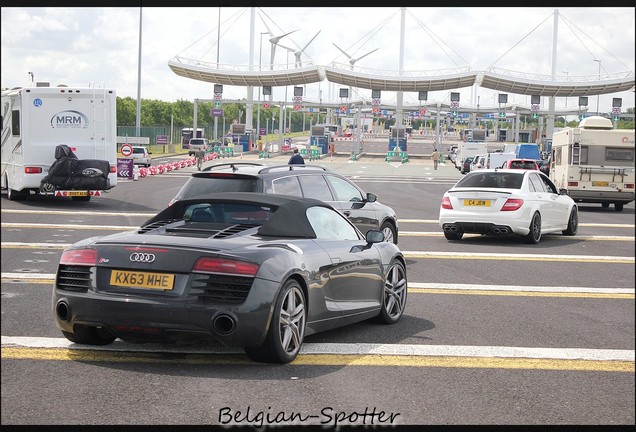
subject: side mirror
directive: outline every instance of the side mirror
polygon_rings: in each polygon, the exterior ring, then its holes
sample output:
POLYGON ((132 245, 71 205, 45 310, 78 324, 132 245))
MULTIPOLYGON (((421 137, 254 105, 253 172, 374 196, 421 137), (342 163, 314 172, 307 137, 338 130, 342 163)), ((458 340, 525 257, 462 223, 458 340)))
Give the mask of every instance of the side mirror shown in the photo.
POLYGON ((376 202, 377 200, 377 195, 376 195, 372 193, 367 193, 366 196, 366 200, 369 202, 376 202))
POLYGON ((382 231, 372 230, 368 230, 365 237, 367 242, 368 243, 370 244, 374 243, 378 243, 383 242, 385 237, 383 232, 382 231))
POLYGON ((568 189, 564 188, 560 188, 559 190, 559 194, 562 195, 568 195, 568 189))

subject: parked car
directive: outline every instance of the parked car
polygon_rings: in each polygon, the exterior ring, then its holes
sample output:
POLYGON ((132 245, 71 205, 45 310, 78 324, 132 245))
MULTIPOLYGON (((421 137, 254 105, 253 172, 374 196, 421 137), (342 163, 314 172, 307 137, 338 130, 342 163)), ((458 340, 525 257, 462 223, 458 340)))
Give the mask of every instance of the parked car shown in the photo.
POLYGON ((407 301, 407 276, 405 258, 396 245, 384 241, 381 231, 369 231, 365 236, 339 212, 326 203, 315 199, 267 194, 230 192, 177 201, 134 230, 82 240, 61 253, 52 300, 52 311, 55 323, 65 337, 76 344, 108 345, 118 338, 128 342, 171 343, 213 341, 229 346, 242 347, 253 361, 287 363, 296 359, 306 335, 369 319, 395 325, 401 318, 407 301))
POLYGON ((131 157, 133 160, 133 164, 138 165, 142 165, 146 167, 150 167, 152 162, 151 152, 147 148, 143 146, 132 146, 132 152, 131 157))
POLYGON ((460 240, 465 232, 492 235, 521 235, 527 243, 535 244, 539 242, 542 234, 557 232, 570 236, 576 235, 578 228, 578 207, 568 195, 566 189, 559 190, 547 176, 538 170, 500 169, 489 169, 469 172, 443 195, 439 216, 439 224, 448 240, 460 240))
POLYGON ((471 165, 474 159, 474 157, 472 156, 468 156, 462 161, 461 166, 460 172, 463 174, 469 173, 471 169, 471 165))
POLYGON ((471 163, 471 166, 470 171, 478 170, 479 169, 485 169, 486 167, 487 155, 485 154, 479 154, 481 155, 476 155, 471 163))
POLYGON ((204 138, 191 138, 189 142, 188 153, 189 156, 194 156, 198 150, 202 150, 207 152, 209 147, 209 143, 208 139, 204 138))
POLYGON ((369 229, 380 230, 384 233, 386 241, 398 244, 398 222, 396 213, 392 208, 378 202, 375 194, 365 192, 352 181, 343 176, 318 165, 278 165, 268 166, 258 163, 244 162, 232 162, 212 165, 192 175, 177 193, 171 202, 203 194, 215 192, 258 192, 274 194, 284 194, 319 199, 328 203, 348 217, 364 235, 369 229))
POLYGON ((510 169, 519 169, 536 170, 540 170, 536 160, 530 159, 512 159, 504 162, 503 168, 510 169))

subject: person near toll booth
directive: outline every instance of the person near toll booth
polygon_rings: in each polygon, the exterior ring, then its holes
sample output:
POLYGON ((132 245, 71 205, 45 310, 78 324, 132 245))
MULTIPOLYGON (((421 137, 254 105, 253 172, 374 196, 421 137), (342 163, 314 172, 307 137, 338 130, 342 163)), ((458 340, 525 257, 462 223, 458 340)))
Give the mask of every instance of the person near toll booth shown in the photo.
POLYGON ((297 164, 304 165, 305 163, 303 156, 299 153, 298 148, 294 148, 293 153, 288 162, 288 164, 297 164))
POLYGON ((197 167, 198 171, 201 171, 202 169, 203 161, 205 153, 206 152, 202 149, 198 149, 195 154, 197 163, 197 167))
POLYGON ((437 149, 438 148, 435 148, 431 156, 433 161, 434 168, 436 171, 438 167, 439 157, 440 155, 437 149))

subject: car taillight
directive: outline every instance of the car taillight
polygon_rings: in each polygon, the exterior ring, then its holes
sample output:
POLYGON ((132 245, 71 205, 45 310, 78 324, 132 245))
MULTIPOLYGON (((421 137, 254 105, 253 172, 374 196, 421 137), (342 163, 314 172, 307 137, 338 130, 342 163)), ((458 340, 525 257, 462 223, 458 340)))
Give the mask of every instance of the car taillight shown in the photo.
POLYGON ((62 253, 60 260, 60 264, 73 265, 78 265, 95 266, 97 263, 97 253, 95 249, 79 249, 77 250, 67 250, 62 253))
POLYGON ((509 198, 504 204, 501 209, 501 211, 513 211, 518 210, 523 204, 525 202, 521 199, 515 199, 509 198))
POLYGON ((110 165, 110 170, 109 168, 110 173, 116 173, 117 171, 117 167, 114 165, 110 165))
POLYGON ((447 209, 453 209, 452 205, 450 201, 449 197, 443 197, 441 205, 442 208, 447 209))
POLYGON ((629 189, 634 189, 634 186, 636 185, 632 184, 624 184, 624 188, 629 189))
POLYGON ((238 261, 219 258, 208 257, 198 258, 193 268, 193 271, 201 271, 206 272, 227 274, 249 276, 255 276, 258 271, 259 267, 257 264, 242 261, 238 261))
POLYGON ((33 167, 27 166, 24 168, 25 174, 38 174, 43 172, 42 168, 40 167, 33 167))
POLYGON ((570 181, 567 183, 568 187, 576 187, 578 186, 578 182, 574 181, 570 181))

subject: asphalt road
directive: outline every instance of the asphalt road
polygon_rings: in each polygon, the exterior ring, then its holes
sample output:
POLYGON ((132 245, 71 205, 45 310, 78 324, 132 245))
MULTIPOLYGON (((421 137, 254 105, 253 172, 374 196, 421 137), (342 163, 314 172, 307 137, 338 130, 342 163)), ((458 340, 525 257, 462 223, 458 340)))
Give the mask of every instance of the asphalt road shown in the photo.
MULTIPOLYGON (((53 324, 51 312, 51 279, 64 246, 81 239, 137 227, 171 199, 195 168, 183 169, 134 181, 123 181, 104 197, 85 203, 43 197, 15 203, 2 196, 2 424, 92 424, 317 425, 333 431, 337 425, 440 425, 445 424, 634 425, 634 203, 619 212, 596 205, 580 205, 580 228, 577 236, 545 235, 537 246, 515 240, 468 236, 459 242, 447 242, 436 222, 441 196, 462 175, 448 163, 435 170, 425 156, 400 164, 369 156, 353 162, 345 155, 314 161, 353 178, 364 190, 378 194, 380 201, 396 209, 400 223, 399 245, 408 258, 409 300, 401 323, 388 327, 366 322, 306 338, 303 353, 289 366, 252 364, 242 352, 207 345, 181 346, 114 344, 103 349, 82 349, 67 342, 53 324)), ((287 155, 263 159, 248 154, 230 160, 286 164, 287 155)))

